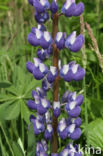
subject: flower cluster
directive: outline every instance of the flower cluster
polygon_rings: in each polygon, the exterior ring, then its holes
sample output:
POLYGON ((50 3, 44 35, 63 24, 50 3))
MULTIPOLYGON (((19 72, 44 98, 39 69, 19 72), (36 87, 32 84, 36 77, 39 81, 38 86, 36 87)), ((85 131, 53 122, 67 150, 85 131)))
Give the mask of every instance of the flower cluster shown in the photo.
MULTIPOLYGON (((81 110, 80 106, 83 102, 83 95, 76 95, 76 92, 66 91, 63 96, 61 100, 50 102, 47 98, 47 92, 52 88, 55 81, 57 77, 61 78, 68 82, 73 81, 77 81, 82 80, 85 75, 85 70, 78 64, 74 61, 68 63, 68 64, 61 66, 60 67, 58 62, 58 68, 52 65, 49 67, 43 63, 45 60, 50 58, 51 55, 53 55, 53 43, 59 51, 66 48, 70 51, 75 52, 79 52, 82 47, 84 42, 84 38, 82 34, 78 35, 75 30, 69 35, 64 32, 57 32, 55 38, 52 38, 51 34, 47 30, 44 24, 50 18, 53 20, 53 17, 56 13, 58 16, 63 15, 67 17, 79 16, 83 13, 84 9, 84 4, 81 2, 76 4, 75 0, 66 0, 66 1, 61 9, 61 13, 58 14, 59 7, 57 1, 58 0, 52 0, 51 5, 48 0, 28 0, 29 4, 33 6, 35 10, 35 14, 34 16, 36 21, 38 25, 37 27, 33 27, 27 38, 28 41, 31 45, 36 47, 39 46, 37 50, 37 58, 33 58, 33 62, 28 61, 26 65, 27 70, 31 73, 36 80, 42 80, 42 88, 38 87, 32 91, 32 99, 28 100, 27 104, 29 108, 36 111, 35 116, 31 115, 29 120, 32 122, 35 135, 42 135, 46 139, 41 141, 37 142, 36 149, 36 156, 48 156, 47 152, 48 148, 47 143, 48 141, 52 141, 52 138, 54 130, 52 126, 52 116, 59 117, 61 113, 61 108, 63 105, 68 117, 60 119, 57 126, 57 130, 58 136, 62 139, 71 138, 69 139, 76 140, 80 138, 81 132, 80 126, 81 124, 81 118, 79 117, 81 110), (51 18, 50 16, 49 11, 51 12, 51 18)), ((64 150, 59 153, 52 153, 51 156, 83 156, 78 150, 78 146, 73 146, 70 142, 64 150)))

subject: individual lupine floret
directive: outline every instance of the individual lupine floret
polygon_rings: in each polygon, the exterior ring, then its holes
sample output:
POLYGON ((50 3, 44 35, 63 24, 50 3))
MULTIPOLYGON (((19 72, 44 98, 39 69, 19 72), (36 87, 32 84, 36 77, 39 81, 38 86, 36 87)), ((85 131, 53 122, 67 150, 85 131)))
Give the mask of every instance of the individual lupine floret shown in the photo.
POLYGON ((66 33, 60 32, 58 32, 55 39, 55 43, 58 49, 60 49, 60 50, 64 48, 65 47, 65 43, 66 33))
POLYGON ((42 86, 43 90, 47 91, 52 88, 52 84, 48 82, 47 78, 45 77, 42 82, 42 86))
POLYGON ((76 140, 80 138, 81 134, 81 129, 77 127, 76 128, 76 124, 72 124, 70 125, 66 128, 67 134, 67 136, 73 140, 76 140))
POLYGON ((61 11, 64 15, 68 17, 75 16, 79 16, 83 13, 84 9, 84 4, 81 2, 76 5, 75 0, 66 0, 66 1, 61 10, 61 11))
POLYGON ((36 156, 48 156, 46 153, 48 149, 48 146, 45 140, 41 140, 41 142, 37 142, 36 147, 36 156))
POLYGON ((66 139, 68 134, 67 129, 67 125, 66 120, 67 119, 63 118, 59 121, 57 129, 58 133, 61 138, 62 139, 66 139))
POLYGON ((61 104, 60 106, 60 101, 54 101, 53 104, 53 114, 56 118, 57 117, 60 115, 61 109, 60 111, 61 104))
POLYGON ((52 123, 52 120, 51 115, 49 111, 49 109, 45 114, 45 123, 48 124, 52 123))
POLYGON ((80 127, 81 123, 81 118, 80 117, 74 118, 69 117, 66 121, 67 121, 67 125, 69 126, 71 124, 75 124, 77 126, 75 127, 80 127))
MULTIPOLYGON (((46 93, 42 88, 38 87, 37 86, 36 90, 39 96, 42 98, 46 97, 46 93)), ((32 92, 33 94, 33 91, 32 92)))
POLYGON ((49 15, 48 12, 45 11, 42 13, 41 14, 39 13, 35 10, 35 15, 34 13, 35 19, 39 24, 43 24, 44 23, 49 19, 49 15))
POLYGON ((54 14, 58 11, 58 7, 57 0, 53 0, 50 6, 50 9, 53 14, 54 14))
POLYGON ((62 97, 62 101, 63 103, 68 101, 68 94, 70 94, 70 91, 66 91, 63 95, 62 97))
POLYGON ((49 57, 47 50, 48 49, 38 49, 37 51, 37 55, 39 59, 43 61, 44 60, 49 57))
POLYGON ((31 32, 29 34, 27 38, 28 42, 33 46, 37 46, 40 45, 40 41, 42 37, 43 33, 43 32, 38 29, 33 27, 31 32))
POLYGON ((43 98, 41 98, 41 102, 37 105, 37 112, 42 115, 46 113, 50 107, 50 103, 47 99, 43 98))
POLYGON ((53 133, 53 129, 51 124, 47 124, 47 127, 45 131, 44 136, 46 140, 51 140, 52 138, 53 133))
POLYGON ((45 31, 44 31, 42 36, 40 40, 40 44, 43 49, 48 49, 50 45, 51 45, 53 40, 52 39, 52 38, 49 32, 45 31))
POLYGON ((50 70, 47 75, 47 79, 49 83, 53 83, 57 76, 57 68, 53 66, 50 66, 50 70))
POLYGON ((53 46, 51 44, 48 49, 48 55, 54 54, 53 53, 53 46))
POLYGON ((82 34, 81 34, 77 36, 76 35, 76 31, 75 31, 71 33, 67 38, 65 42, 65 47, 72 51, 72 52, 76 52, 80 51, 80 50, 82 47, 84 43, 84 38, 82 34))
POLYGON ((49 4, 48 0, 33 0, 33 5, 35 9, 38 13, 42 13, 46 10, 50 8, 50 4, 49 4))
POLYGON ((42 123, 44 123, 44 119, 45 119, 44 115, 40 115, 39 113, 36 113, 36 119, 42 123))
POLYGON ((33 75, 36 80, 40 80, 43 79, 48 72, 48 68, 45 64, 41 63, 40 62, 38 66, 34 68, 33 73, 33 75))
POLYGON ((30 120, 33 124, 33 128, 35 135, 37 135, 43 132, 44 132, 45 128, 44 124, 37 119, 32 115, 30 116, 30 120))
POLYGON ((68 64, 63 66, 60 71, 60 75, 65 81, 69 82, 73 80, 77 81, 82 80, 85 75, 85 70, 83 68, 82 69, 80 65, 75 63, 76 62, 71 62, 68 64))

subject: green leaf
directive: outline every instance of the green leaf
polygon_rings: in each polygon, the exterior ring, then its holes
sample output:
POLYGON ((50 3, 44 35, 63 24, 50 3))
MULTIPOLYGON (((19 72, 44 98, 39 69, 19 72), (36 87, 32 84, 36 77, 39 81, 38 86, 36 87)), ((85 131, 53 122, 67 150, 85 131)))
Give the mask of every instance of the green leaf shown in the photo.
POLYGON ((15 119, 19 116, 20 112, 20 105, 19 101, 15 101, 15 102, 5 108, 5 112, 6 116, 5 114, 5 120, 11 120, 15 119))
POLYGON ((30 156, 35 155, 35 152, 36 140, 33 128, 33 124, 31 122, 30 127, 30 129, 28 131, 28 149, 27 156, 30 156))
POLYGON ((11 86, 11 83, 8 81, 2 81, 4 82, 0 82, 0 88, 7 88, 11 86))
POLYGON ((103 150, 103 120, 99 118, 89 124, 88 127, 88 140, 89 144, 96 148, 99 147, 103 150))
POLYGON ((15 142, 14 141, 12 145, 13 149, 13 150, 15 154, 15 156, 19 156, 17 155, 21 156, 25 156, 24 155, 19 145, 15 142))

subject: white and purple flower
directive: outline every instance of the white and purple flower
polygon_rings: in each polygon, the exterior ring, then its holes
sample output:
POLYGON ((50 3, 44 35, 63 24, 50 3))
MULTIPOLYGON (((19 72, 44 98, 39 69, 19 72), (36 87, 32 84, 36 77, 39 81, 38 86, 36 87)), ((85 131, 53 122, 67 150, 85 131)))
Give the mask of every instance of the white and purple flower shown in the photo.
POLYGON ((50 66, 50 70, 47 75, 47 79, 49 83, 53 83, 55 80, 57 76, 57 68, 53 66, 50 66))
POLYGON ((61 104, 60 106, 60 101, 54 101, 53 104, 53 114, 56 118, 57 117, 60 115, 61 109, 60 111, 61 104))
POLYGON ((57 0, 53 0, 50 7, 51 12, 54 14, 58 11, 58 7, 57 0))
POLYGON ((51 140, 52 138, 53 132, 53 128, 51 124, 47 124, 47 127, 45 131, 44 136, 46 140, 51 140))
POLYGON ((55 43, 58 49, 60 49, 60 50, 64 48, 65 47, 65 43, 66 33, 60 32, 58 32, 55 39, 55 43))
POLYGON ((84 38, 82 34, 81 34, 78 36, 76 36, 76 31, 75 31, 71 33, 67 38, 65 42, 65 47, 72 51, 72 52, 76 52, 80 51, 80 50, 82 47, 84 43, 84 38))

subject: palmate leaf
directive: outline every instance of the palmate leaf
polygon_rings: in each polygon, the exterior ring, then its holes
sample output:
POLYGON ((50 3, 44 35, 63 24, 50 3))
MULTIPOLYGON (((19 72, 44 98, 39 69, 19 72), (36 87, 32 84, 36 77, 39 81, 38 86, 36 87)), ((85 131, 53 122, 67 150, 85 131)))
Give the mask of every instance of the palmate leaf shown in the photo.
POLYGON ((96 148, 99 147, 103 150, 103 120, 100 118, 97 119, 89 124, 88 129, 88 140, 89 144, 96 148))

